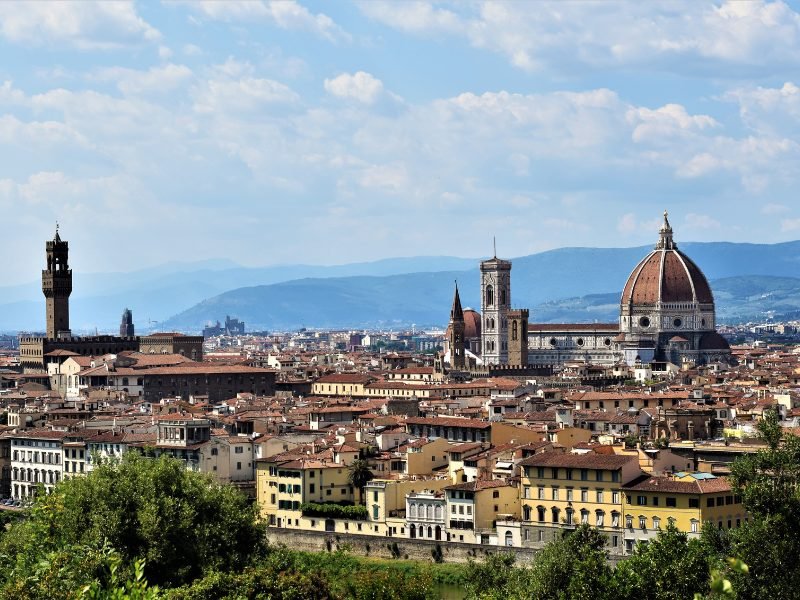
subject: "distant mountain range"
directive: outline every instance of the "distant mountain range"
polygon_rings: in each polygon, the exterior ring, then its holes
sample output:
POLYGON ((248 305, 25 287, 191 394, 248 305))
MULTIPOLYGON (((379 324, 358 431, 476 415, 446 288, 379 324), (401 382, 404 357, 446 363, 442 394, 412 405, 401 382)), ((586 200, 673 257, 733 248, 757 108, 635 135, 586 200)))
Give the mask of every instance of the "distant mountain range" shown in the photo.
MULTIPOLYGON (((335 266, 291 265, 248 269, 223 260, 184 264, 174 263, 131 273, 80 275, 76 265, 70 316, 73 330, 116 330, 122 309, 131 307, 139 332, 149 328, 199 331, 206 322, 224 319, 226 313, 244 320, 248 329, 288 329, 300 327, 386 327, 443 325, 447 321, 454 280, 458 280, 464 305, 479 306, 479 259, 444 257, 411 257, 335 266)), ((535 322, 616 321, 620 291, 629 273, 651 247, 630 248, 564 248, 512 259, 512 297, 514 306, 531 308, 535 322)), ((800 310, 800 241, 777 244, 687 243, 678 245, 700 266, 712 282, 721 321, 760 320, 771 310, 778 315, 800 310)), ((44 302, 38 282, 22 286, 0 288, 0 331, 44 328, 44 302)))
MULTIPOLYGON (((479 276, 477 259, 468 270, 372 277, 309 279, 236 289, 206 300, 166 321, 170 328, 193 329, 213 315, 232 313, 248 322, 248 326, 267 329, 286 329, 304 326, 327 327, 395 327, 414 323, 421 326, 447 323, 454 280, 458 280, 464 306, 479 306, 479 276)), ((541 322, 612 321, 617 320, 619 296, 628 275, 650 247, 617 249, 566 248, 514 259, 512 273, 512 299, 515 306, 532 308, 532 320, 541 322)), ((719 318, 729 322, 765 319, 768 314, 784 314, 800 308, 800 241, 773 245, 718 243, 687 243, 680 247, 699 264, 711 281, 716 293, 719 318)))

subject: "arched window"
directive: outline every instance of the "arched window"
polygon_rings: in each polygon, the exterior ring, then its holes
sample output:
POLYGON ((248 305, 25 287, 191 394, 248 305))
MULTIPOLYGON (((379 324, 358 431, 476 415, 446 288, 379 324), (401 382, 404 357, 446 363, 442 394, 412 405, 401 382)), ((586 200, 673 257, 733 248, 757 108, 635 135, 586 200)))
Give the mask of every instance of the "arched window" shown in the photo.
POLYGON ((600 510, 596 510, 596 526, 599 527, 603 527, 604 525, 604 512, 600 510))
POLYGON ((513 539, 511 531, 506 531, 505 536, 505 546, 509 546, 507 547, 513 546, 513 539))
POLYGON ((494 289, 492 285, 488 285, 486 288, 485 294, 486 306, 494 306, 494 289))
POLYGON ((559 523, 560 511, 561 510, 556 507, 552 507, 551 511, 552 513, 552 522, 555 523, 559 523))
POLYGON ((501 287, 500 290, 499 299, 500 297, 499 303, 501 306, 506 304, 506 291, 504 287, 501 287))

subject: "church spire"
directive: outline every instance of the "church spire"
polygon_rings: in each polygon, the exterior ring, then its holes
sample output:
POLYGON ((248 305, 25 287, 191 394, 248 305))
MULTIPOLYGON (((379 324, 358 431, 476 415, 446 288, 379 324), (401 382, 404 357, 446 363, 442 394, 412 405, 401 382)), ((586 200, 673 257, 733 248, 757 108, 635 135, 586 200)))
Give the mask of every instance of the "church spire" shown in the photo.
POLYGON ((456 282, 453 302, 451 310, 450 318, 451 322, 456 321, 464 322, 464 316, 459 294, 458 287, 456 282))
POLYGON ((665 210, 663 214, 664 221, 659 231, 659 239, 656 245, 656 249, 672 249, 676 248, 673 239, 673 231, 668 219, 668 212, 665 210))

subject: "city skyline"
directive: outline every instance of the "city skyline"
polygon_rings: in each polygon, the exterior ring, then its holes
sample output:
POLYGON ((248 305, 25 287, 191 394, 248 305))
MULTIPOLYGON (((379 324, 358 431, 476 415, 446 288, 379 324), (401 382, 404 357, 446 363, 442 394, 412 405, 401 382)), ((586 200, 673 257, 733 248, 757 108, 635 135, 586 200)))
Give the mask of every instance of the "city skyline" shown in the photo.
MULTIPOLYGON (((13 2, 0 5, 0 47, 7 58, 0 70, 0 144, 7 159, 0 168, 0 204, 6 216, 5 241, 16 246, 51 237, 57 220, 75 245, 74 260, 86 272, 131 271, 167 262, 223 258, 247 266, 300 263, 338 264, 414 255, 487 256, 497 235, 499 255, 515 257, 563 246, 631 247, 651 244, 663 210, 668 208, 681 242, 726 240, 772 243, 800 238, 800 209, 793 197, 800 140, 800 20, 797 3, 689 3, 637 6, 626 3, 388 3, 200 2, 151 5, 136 3, 39 3, 22 12, 13 2)), ((3 271, 8 284, 25 283, 42 267, 39 252, 24 252, 3 271)))

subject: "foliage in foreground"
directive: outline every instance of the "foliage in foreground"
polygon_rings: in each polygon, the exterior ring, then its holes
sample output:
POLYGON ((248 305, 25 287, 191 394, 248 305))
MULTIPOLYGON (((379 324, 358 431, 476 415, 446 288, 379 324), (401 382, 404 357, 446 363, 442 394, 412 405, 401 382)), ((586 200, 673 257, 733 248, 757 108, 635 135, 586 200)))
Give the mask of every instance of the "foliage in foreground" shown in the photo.
POLYGON ((206 476, 186 470, 181 462, 166 458, 148 459, 129 453, 120 463, 99 465, 90 475, 61 482, 50 495, 39 495, 24 520, 12 525, 0 541, 0 597, 37 598, 73 598, 69 590, 76 590, 105 576, 106 548, 113 548, 124 564, 129 565, 140 559, 145 563, 144 576, 154 584, 173 586, 192 581, 211 569, 243 569, 263 546, 263 527, 257 521, 255 509, 240 492, 231 487, 214 483, 206 476))

